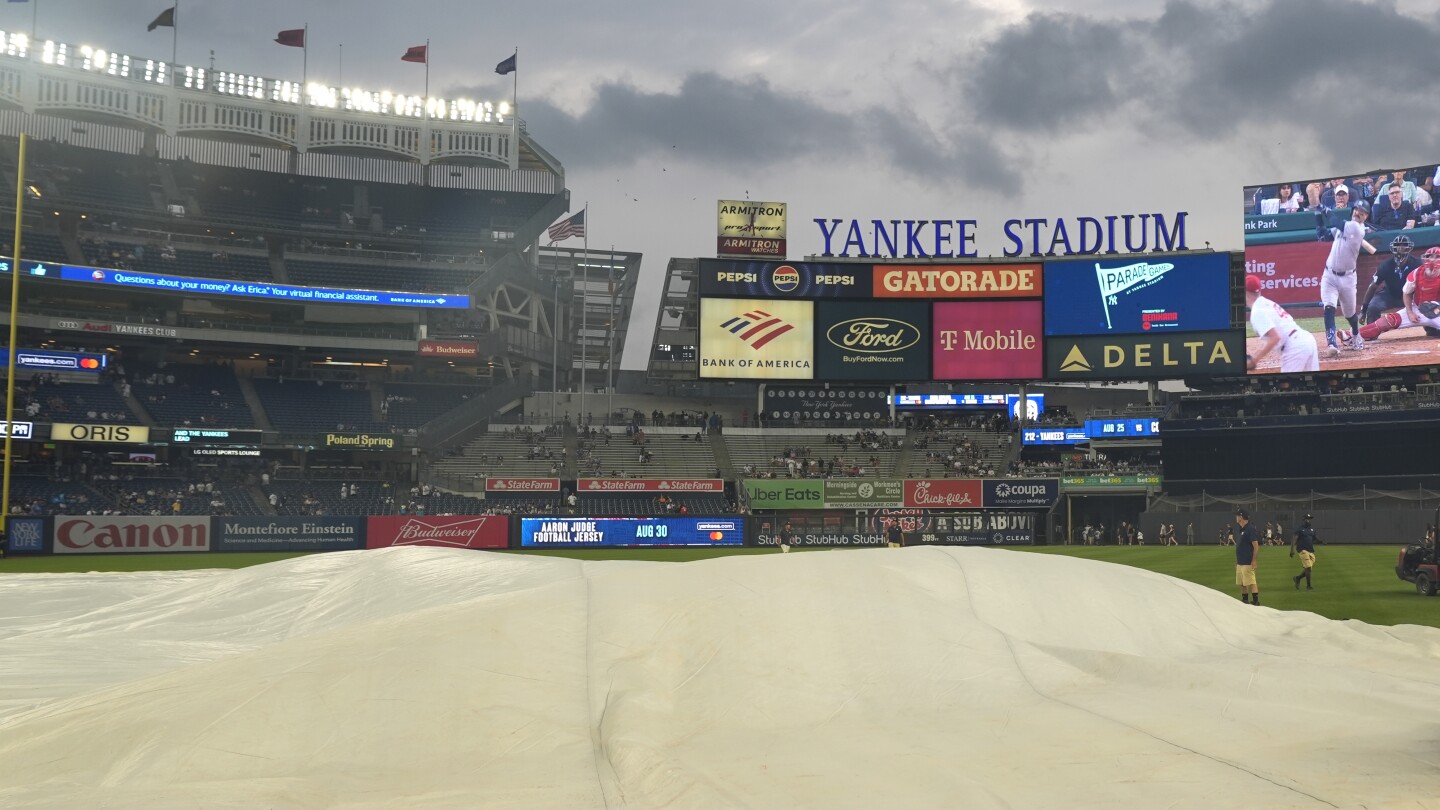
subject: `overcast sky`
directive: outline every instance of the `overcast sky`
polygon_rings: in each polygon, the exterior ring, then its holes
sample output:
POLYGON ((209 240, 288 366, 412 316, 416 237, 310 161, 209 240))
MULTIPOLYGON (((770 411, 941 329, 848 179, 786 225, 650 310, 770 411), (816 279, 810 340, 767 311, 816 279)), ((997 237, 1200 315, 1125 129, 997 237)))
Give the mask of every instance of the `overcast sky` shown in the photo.
MULTIPOLYGON (((977 219, 981 254, 1001 251, 1001 224, 1009 218, 1189 211, 1189 245, 1241 248, 1240 196, 1243 184, 1422 164, 1440 159, 1440 6, 1431 0, 1262 0, 1246 3, 1085 0, 917 2, 913 0, 774 0, 478 3, 468 0, 247 0, 179 0, 179 61, 223 68, 281 78, 300 78, 302 52, 271 43, 278 30, 310 24, 309 77, 336 85, 351 86, 421 93, 425 67, 398 61, 405 48, 431 41, 431 94, 509 99, 511 78, 494 75, 494 65, 519 47, 519 108, 532 136, 564 164, 575 209, 590 203, 590 245, 644 252, 642 292, 632 333, 647 335, 668 259, 713 254, 717 198, 781 201, 790 205, 790 259, 821 251, 813 218, 977 219)), ((144 31, 170 0, 31 0, 38 3, 38 35, 147 57, 169 58, 170 30, 144 31)), ((7 2, 0 23, 28 31, 32 6, 7 2)), ((644 369, 649 346, 633 341, 621 367, 644 369)))

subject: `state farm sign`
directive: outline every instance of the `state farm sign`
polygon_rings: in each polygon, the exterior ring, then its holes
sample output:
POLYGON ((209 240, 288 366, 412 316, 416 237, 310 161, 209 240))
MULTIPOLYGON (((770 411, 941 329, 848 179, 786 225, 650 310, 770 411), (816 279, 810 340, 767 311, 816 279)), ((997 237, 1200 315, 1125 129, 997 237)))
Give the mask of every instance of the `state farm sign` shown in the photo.
POLYGON ((473 342, 455 341, 421 340, 418 345, 418 352, 421 356, 432 357, 463 357, 472 358, 478 356, 478 344, 473 342))
POLYGON ((509 544, 509 517, 499 516, 374 516, 367 519, 366 548, 380 548, 411 545, 477 549, 482 548, 507 548, 509 544))
POLYGON ((54 519, 54 553, 198 552, 210 552, 210 519, 201 517, 60 516, 54 519))
POLYGON ((723 480, 719 479, 582 479, 578 481, 577 487, 579 491, 600 493, 609 492, 623 493, 640 492, 672 493, 699 492, 724 492, 723 480))
POLYGON ((556 478, 486 478, 485 491, 508 492, 560 492, 560 479, 556 478))
POLYGON ((911 479, 904 482, 904 508, 940 509, 961 509, 980 508, 982 501, 982 490, 981 481, 977 479, 911 479))

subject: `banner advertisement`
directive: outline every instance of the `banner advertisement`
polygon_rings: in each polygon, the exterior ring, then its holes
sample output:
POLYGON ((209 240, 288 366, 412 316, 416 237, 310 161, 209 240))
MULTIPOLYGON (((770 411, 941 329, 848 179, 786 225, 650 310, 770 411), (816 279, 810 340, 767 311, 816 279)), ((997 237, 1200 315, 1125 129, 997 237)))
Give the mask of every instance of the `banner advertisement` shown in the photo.
POLYGON ((418 354, 423 357, 468 358, 474 358, 478 356, 478 344, 474 342, 441 340, 420 340, 418 344, 418 354))
POLYGON ((888 388, 817 388, 813 386, 787 386, 767 385, 763 393, 763 418, 774 424, 783 424, 797 419, 846 421, 859 420, 869 421, 887 419, 889 414, 888 399, 888 388))
POLYGON ((49 372, 66 371, 76 371, 98 373, 107 366, 107 356, 102 354, 81 353, 32 349, 21 349, 16 351, 16 368, 20 370, 49 372))
POLYGON ((766 479, 746 479, 743 484, 752 509, 764 510, 781 509, 824 509, 824 481, 817 479, 776 480, 766 479))
POLYGON ((1160 487, 1162 478, 1158 475, 1083 475, 1079 476, 1064 476, 1059 479, 1061 490, 1070 491, 1089 489, 1112 489, 1127 488, 1131 489, 1160 487))
POLYGON ((744 200, 718 200, 717 205, 717 255, 785 257, 787 234, 787 203, 744 200))
POLYGON ((206 517, 55 516, 54 521, 54 553, 96 553, 207 552, 211 551, 210 538, 211 518, 206 517))
POLYGON ((1229 328, 1231 303, 1230 253, 1142 258, 1138 255, 1045 263, 1045 329, 1048 336, 1146 333, 1172 331, 1209 331, 1229 328))
POLYGON ((130 444, 142 444, 149 442, 150 428, 145 426, 98 424, 52 423, 50 437, 52 441, 65 441, 130 444))
POLYGON ((890 521, 899 520, 904 534, 904 545, 1027 545, 1035 543, 1035 513, 1024 512, 976 511, 965 513, 927 513, 920 516, 879 514, 871 518, 877 525, 884 526, 890 521))
POLYGON ((33 422, 25 422, 17 421, 15 422, 0 422, 0 438, 4 438, 8 432, 12 434, 14 439, 30 439, 33 435, 33 422))
POLYGON ((700 296, 795 299, 864 298, 870 295, 870 266, 866 264, 842 264, 838 263, 739 261, 700 259, 699 264, 700 296))
POLYGON ((824 479, 824 504, 826 508, 837 509, 862 509, 892 507, 898 507, 903 503, 904 488, 902 479, 824 479))
POLYGON ((584 493, 724 493, 724 481, 720 479, 626 479, 582 478, 577 481, 577 492, 584 493))
POLYGON ((69 319, 51 319, 49 328, 74 331, 80 331, 112 335, 172 338, 181 337, 179 328, 150 324, 136 324, 117 322, 92 321, 69 319))
MULTIPOLYGON (((1261 280, 1261 292, 1267 298, 1288 308, 1297 308, 1291 315, 1297 318, 1306 315, 1302 308, 1318 308, 1320 304, 1320 281, 1332 243, 1316 240, 1314 234, 1314 214, 1307 214, 1311 225, 1301 234, 1304 241, 1247 246, 1245 252, 1245 267, 1247 275, 1256 275, 1261 280)), ((1380 261, 1389 256, 1388 251, 1379 250, 1373 258, 1362 250, 1357 259, 1357 291, 1363 293, 1380 261)))
POLYGON ((808 301, 701 298, 700 317, 700 378, 776 379, 783 380, 809 379, 813 378, 813 303, 808 301))
POLYGON ((791 535, 790 545, 797 547, 883 547, 887 543, 883 529, 876 529, 865 516, 853 512, 787 512, 747 517, 747 545, 778 547, 780 533, 788 524, 791 535))
POLYGON ((510 517, 493 516, 373 516, 366 518, 365 547, 370 549, 410 545, 476 549, 496 549, 509 547, 510 517))
POLYGON ((470 297, 464 294, 436 294, 295 286, 260 282, 194 278, 67 265, 61 265, 57 276, 64 280, 116 286, 126 288, 188 294, 235 296, 249 298, 282 300, 311 304, 360 304, 415 307, 469 309, 470 297))
POLYGON ((938 380, 1018 380, 1039 379, 1044 372, 1042 302, 995 301, 991 302, 944 302, 934 304, 932 329, 933 377, 938 380))
POLYGON ((643 547, 668 546, 738 546, 744 543, 744 520, 738 517, 726 518, 655 517, 651 518, 520 518, 520 546, 527 547, 643 547))
POLYGON ((1083 380, 1123 380, 1157 378, 1178 378, 1195 375, 1218 376, 1245 374, 1245 337, 1240 329, 1215 332, 1174 333, 1048 338, 1046 353, 1046 378, 1056 381, 1083 380))
POLYGON ((6 554, 42 554, 46 552, 46 546, 49 535, 46 529, 46 517, 12 517, 6 519, 6 531, 5 550, 6 554))
POLYGON ((560 479, 556 478, 486 478, 485 483, 485 491, 490 492, 553 492, 558 493, 560 489, 560 479))
POLYGON ((1057 479, 983 479, 984 491, 983 504, 985 508, 1040 508, 1047 509, 1053 506, 1059 497, 1059 488, 1057 479))
POLYGON ((1040 264, 1015 263, 998 265, 875 265, 873 272, 873 298, 971 299, 1020 298, 1039 298, 1044 290, 1040 264))
POLYGON ((837 302, 825 301, 816 303, 815 340, 816 377, 820 379, 889 380, 928 380, 930 376, 930 304, 926 302, 837 302))
POLYGON ((982 505, 982 488, 980 479, 910 479, 905 481, 903 506, 907 508, 940 509, 979 509, 982 505))
POLYGON ((337 448, 359 450, 393 450, 397 445, 397 437, 392 434, 348 433, 325 433, 322 438, 322 446, 329 448, 337 448))
POLYGON ((365 517, 313 516, 249 516, 245 517, 214 517, 215 549, 221 552, 285 552, 351 550, 365 548, 365 517))
POLYGON ((1071 445, 1089 442, 1090 437, 1084 429, 1071 427, 1065 428, 1026 428, 1022 430, 1022 445, 1071 445))
POLYGON ((1160 419, 1142 418, 1109 418, 1105 419, 1085 419, 1085 434, 1092 438, 1154 437, 1160 435, 1160 419))
POLYGON ((263 440, 263 431, 246 429, 214 429, 174 428, 169 439, 173 443, 186 443, 194 445, 230 445, 259 446, 263 440))

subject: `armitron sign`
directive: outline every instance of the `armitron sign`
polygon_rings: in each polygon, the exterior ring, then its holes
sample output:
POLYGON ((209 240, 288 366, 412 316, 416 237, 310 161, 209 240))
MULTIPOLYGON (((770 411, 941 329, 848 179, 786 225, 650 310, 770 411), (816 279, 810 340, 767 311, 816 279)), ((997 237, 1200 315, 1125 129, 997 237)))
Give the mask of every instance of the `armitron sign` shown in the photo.
POLYGON ((787 221, 787 207, 785 203, 742 200, 718 200, 717 205, 717 256, 751 256, 781 258, 786 257, 787 221))
POLYGON ((145 426, 98 424, 53 423, 51 429, 51 440, 59 441, 135 444, 148 443, 150 427, 145 426))
POLYGON ((210 519, 205 517, 56 516, 54 524, 54 553, 67 553, 190 552, 210 552, 210 519))

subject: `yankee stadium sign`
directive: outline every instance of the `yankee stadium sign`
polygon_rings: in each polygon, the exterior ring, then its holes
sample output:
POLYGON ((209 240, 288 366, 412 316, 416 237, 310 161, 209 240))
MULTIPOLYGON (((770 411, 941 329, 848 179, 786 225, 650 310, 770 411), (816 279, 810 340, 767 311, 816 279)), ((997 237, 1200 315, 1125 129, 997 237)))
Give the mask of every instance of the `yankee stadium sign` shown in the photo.
MULTIPOLYGON (((1189 212, 1179 211, 1168 218, 1162 213, 1123 214, 1100 217, 1006 219, 1001 229, 1006 242, 1003 256, 1061 256, 1186 250, 1185 220, 1189 212)), ((814 218, 824 242, 823 256, 856 257, 883 257, 913 259, 942 258, 977 258, 975 243, 978 221, 973 219, 899 220, 814 218)))

